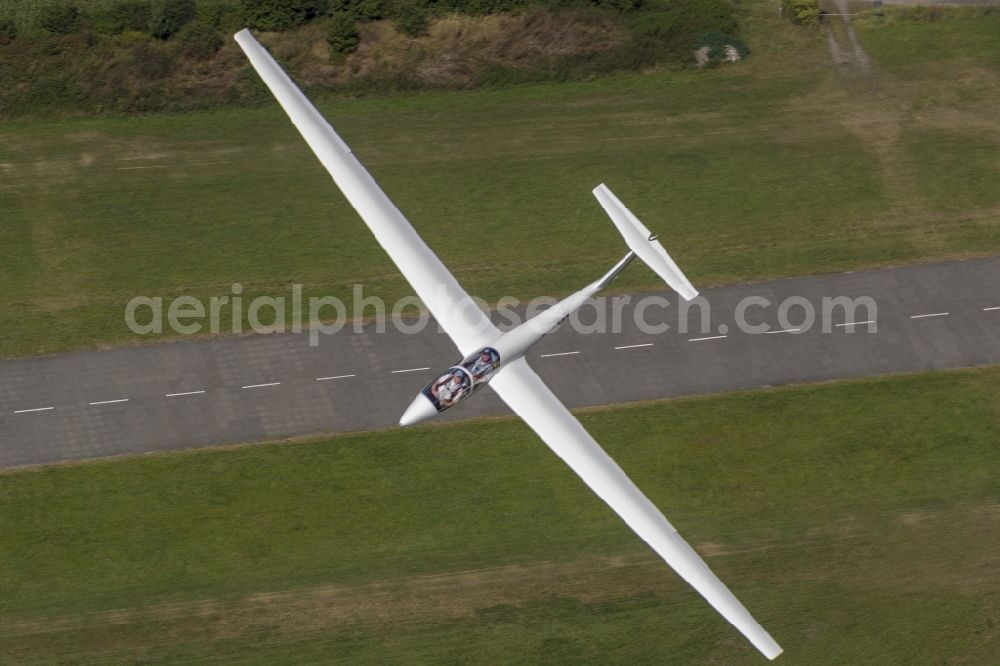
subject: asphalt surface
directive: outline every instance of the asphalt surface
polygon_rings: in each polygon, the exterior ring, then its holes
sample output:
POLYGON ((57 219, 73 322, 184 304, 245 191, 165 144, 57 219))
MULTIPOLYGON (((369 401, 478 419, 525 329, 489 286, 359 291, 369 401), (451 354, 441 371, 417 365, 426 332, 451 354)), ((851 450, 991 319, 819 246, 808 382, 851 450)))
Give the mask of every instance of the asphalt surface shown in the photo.
MULTIPOLYGON (((359 333, 349 329, 321 338, 319 346, 311 347, 305 334, 221 337, 0 362, 0 466, 7 467, 75 459, 266 440, 324 432, 337 433, 392 427, 415 395, 437 372, 459 360, 449 339, 431 326, 419 334, 403 334, 390 325, 380 334, 372 324, 359 333)), ((692 308, 684 320, 676 307, 652 302, 643 312, 647 324, 671 326, 665 333, 642 332, 634 319, 638 295, 622 311, 622 331, 584 334, 564 325, 529 352, 528 361, 570 408, 842 378, 1000 363, 1000 257, 962 262, 886 269, 726 287, 702 293, 711 307, 709 324, 703 327, 700 307, 692 308), (835 309, 824 318, 823 297, 872 298, 876 311, 835 309), (803 307, 790 307, 785 327, 778 321, 779 304, 793 296, 815 305, 817 321, 811 328, 802 326, 803 307), (766 297, 772 306, 750 305, 744 317, 748 325, 769 324, 770 333, 747 333, 735 324, 737 307, 749 297, 766 297), (872 319, 874 324, 845 325, 872 319)), ((487 389, 440 418, 449 420, 507 413, 506 407, 487 389)), ((585 324, 594 321, 593 310, 580 313, 585 324)), ((674 294, 661 294, 674 303, 674 294)))

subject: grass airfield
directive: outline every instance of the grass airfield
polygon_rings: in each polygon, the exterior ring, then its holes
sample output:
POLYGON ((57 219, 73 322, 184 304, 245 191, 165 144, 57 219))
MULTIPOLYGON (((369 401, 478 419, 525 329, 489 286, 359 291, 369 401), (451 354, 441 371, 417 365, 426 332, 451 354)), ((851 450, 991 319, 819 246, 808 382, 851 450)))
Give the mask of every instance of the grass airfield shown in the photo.
MULTIPOLYGON (((0 474, 0 527, 6 546, 0 550, 0 661, 7 663, 595 663, 756 664, 762 658, 663 564, 522 424, 506 419, 299 442, 68 465, 0 474)), ((997 635, 1000 552, 1000 455, 995 434, 1000 426, 1000 369, 988 368, 750 392, 584 411, 581 419, 784 647, 783 664, 986 664, 1000 649, 997 635)))
MULTIPOLYGON (((766 5, 755 5, 745 27, 754 54, 744 63, 707 72, 654 71, 576 82, 446 94, 327 100, 320 105, 388 192, 468 289, 492 302, 505 294, 525 298, 571 292, 608 268, 622 254, 622 243, 589 191, 603 180, 662 238, 695 283, 699 286, 1000 252, 1000 203, 995 185, 1000 174, 1000 120, 994 111, 1000 96, 1000 16, 862 27, 861 37, 875 64, 875 89, 837 74, 819 34, 777 21, 766 5)), ((303 283, 306 295, 333 294, 350 301, 355 282, 390 303, 409 289, 275 104, 258 109, 225 109, 198 114, 10 122, 0 129, 0 357, 29 355, 136 340, 123 323, 124 304, 134 296, 227 295, 234 281, 246 286, 245 296, 287 295, 290 282, 303 283)), ((658 287, 648 271, 629 271, 615 287, 626 292, 658 287)))

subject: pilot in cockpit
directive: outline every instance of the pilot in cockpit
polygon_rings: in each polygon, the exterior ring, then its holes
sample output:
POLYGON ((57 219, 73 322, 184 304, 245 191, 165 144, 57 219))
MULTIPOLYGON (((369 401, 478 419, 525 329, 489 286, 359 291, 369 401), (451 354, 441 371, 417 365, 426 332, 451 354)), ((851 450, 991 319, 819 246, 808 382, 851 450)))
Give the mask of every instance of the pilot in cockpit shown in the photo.
POLYGON ((468 369, 474 381, 479 382, 492 373, 495 368, 493 355, 489 349, 483 349, 479 356, 469 365, 468 369))
POLYGON ((432 394, 438 401, 443 409, 451 406, 460 400, 465 394, 467 389, 463 381, 463 373, 456 370, 443 378, 431 388, 432 394))

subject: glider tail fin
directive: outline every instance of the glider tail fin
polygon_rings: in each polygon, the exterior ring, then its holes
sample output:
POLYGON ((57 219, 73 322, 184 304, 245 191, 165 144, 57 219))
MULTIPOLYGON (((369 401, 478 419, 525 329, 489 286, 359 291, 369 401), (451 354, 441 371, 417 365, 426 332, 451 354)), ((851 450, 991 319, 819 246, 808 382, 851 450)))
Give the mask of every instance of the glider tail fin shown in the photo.
POLYGON ((699 294, 649 229, 602 183, 593 190, 594 195, 609 216, 632 251, 641 259, 674 290, 689 302, 699 294))

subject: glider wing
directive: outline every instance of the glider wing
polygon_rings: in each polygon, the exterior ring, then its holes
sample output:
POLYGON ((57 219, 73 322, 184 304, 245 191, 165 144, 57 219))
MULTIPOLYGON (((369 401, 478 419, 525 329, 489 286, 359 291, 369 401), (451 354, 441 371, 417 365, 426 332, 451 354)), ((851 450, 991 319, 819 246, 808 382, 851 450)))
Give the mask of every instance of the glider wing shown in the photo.
POLYGON ((530 367, 523 357, 498 370, 489 385, 514 412, 523 419, 550 448, 637 534, 685 580, 701 594, 713 607, 769 659, 775 659, 783 650, 711 570, 655 506, 636 486, 616 463, 599 445, 530 367))
POLYGON ((234 36, 253 66, 347 199, 367 224, 376 238, 435 318, 452 339, 463 355, 472 353, 500 333, 418 234, 354 155, 348 146, 249 31, 244 29, 234 36))

